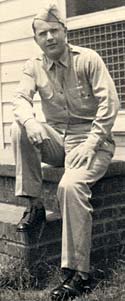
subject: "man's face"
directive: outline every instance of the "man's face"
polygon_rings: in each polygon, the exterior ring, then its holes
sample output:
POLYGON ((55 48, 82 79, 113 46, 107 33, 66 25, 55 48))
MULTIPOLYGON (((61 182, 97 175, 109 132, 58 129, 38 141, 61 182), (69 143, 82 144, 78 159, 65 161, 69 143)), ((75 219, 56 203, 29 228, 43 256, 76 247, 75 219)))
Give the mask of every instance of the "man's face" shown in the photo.
POLYGON ((35 20, 35 39, 37 43, 44 52, 48 57, 54 60, 58 60, 63 53, 64 53, 66 45, 65 41, 66 35, 66 31, 62 24, 61 24, 57 22, 47 22, 40 20, 35 20))

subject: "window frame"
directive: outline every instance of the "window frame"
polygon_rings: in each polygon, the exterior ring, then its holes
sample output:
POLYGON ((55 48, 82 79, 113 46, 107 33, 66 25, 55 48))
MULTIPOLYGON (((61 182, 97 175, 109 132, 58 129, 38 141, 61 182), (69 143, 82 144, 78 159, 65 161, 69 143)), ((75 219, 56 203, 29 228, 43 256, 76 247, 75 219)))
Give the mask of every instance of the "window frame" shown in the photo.
POLYGON ((67 18, 67 29, 70 30, 84 28, 92 26, 101 25, 120 21, 124 21, 125 19, 125 6, 123 6, 121 7, 112 9, 108 9, 104 11, 101 11, 90 13, 83 15, 75 16, 67 18))
MULTIPOLYGON (((102 25, 106 24, 125 20, 125 6, 122 6, 122 7, 110 9, 104 10, 106 11, 101 11, 90 13, 83 15, 75 16, 67 18, 66 25, 67 23, 67 30, 73 30, 82 28, 86 28, 91 26, 102 25)), ((125 126, 123 120, 124 118, 125 120, 125 109, 120 109, 115 123, 113 129, 114 132, 125 132, 125 126)))

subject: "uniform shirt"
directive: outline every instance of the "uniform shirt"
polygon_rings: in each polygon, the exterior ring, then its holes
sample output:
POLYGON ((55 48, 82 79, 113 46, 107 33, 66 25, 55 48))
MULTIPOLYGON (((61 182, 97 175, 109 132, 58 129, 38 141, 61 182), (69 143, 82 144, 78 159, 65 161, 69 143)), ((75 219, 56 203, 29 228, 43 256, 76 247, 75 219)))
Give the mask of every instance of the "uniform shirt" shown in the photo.
POLYGON ((54 62, 43 54, 39 57, 28 60, 24 67, 22 79, 15 99, 14 100, 14 113, 17 121, 25 125, 25 122, 29 119, 34 118, 33 111, 33 100, 34 94, 38 91, 40 95, 42 107, 47 123, 49 124, 65 136, 72 134, 84 137, 88 146, 96 149, 107 140, 111 141, 111 130, 118 111, 119 105, 118 98, 114 84, 105 65, 99 55, 94 50, 79 47, 67 44, 65 52, 58 62, 54 62))

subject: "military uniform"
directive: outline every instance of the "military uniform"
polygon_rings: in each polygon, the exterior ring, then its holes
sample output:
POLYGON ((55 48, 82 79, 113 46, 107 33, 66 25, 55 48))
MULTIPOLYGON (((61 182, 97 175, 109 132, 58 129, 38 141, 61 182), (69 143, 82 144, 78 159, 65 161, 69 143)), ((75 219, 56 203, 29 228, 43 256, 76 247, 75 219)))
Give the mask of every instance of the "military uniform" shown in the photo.
POLYGON ((113 156, 115 147, 111 131, 118 109, 118 99, 114 84, 102 60, 96 52, 92 50, 67 44, 66 51, 57 63, 48 58, 43 54, 39 57, 34 58, 28 61, 25 66, 23 72, 23 77, 16 97, 14 101, 14 110, 16 121, 13 126, 13 145, 15 153, 16 165, 16 195, 31 196, 39 197, 42 193, 41 174, 41 161, 57 166, 65 166, 65 172, 59 184, 57 194, 60 206, 63 221, 62 236, 62 267, 88 272, 89 268, 90 249, 91 243, 92 217, 93 208, 89 201, 91 197, 91 186, 104 175, 113 156), (30 143, 27 138, 25 128, 25 122, 30 119, 34 118, 33 111, 33 96, 38 91, 41 98, 42 111, 45 113, 46 122, 41 123, 43 130, 43 143, 38 147, 30 143), (83 142, 88 149, 95 151, 95 156, 88 170, 85 163, 78 168, 72 168, 70 161, 71 154, 83 146, 83 142))

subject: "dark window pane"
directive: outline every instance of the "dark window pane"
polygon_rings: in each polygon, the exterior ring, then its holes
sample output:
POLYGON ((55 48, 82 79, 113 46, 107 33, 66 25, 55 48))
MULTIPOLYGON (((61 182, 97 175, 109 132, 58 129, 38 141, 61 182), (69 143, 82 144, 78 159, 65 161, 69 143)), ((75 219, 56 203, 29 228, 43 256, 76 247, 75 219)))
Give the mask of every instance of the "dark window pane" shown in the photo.
POLYGON ((125 5, 125 0, 90 0, 66 0, 67 16, 68 17, 85 14, 108 9, 118 7, 125 5))
POLYGON ((98 52, 103 59, 108 68, 111 75, 114 80, 121 104, 121 108, 124 108, 125 104, 125 35, 123 34, 124 30, 125 21, 120 21, 122 22, 117 22, 109 24, 94 26, 89 28, 73 30, 68 32, 68 40, 73 44, 94 49, 98 52), (122 40, 121 38, 122 35, 122 40))

